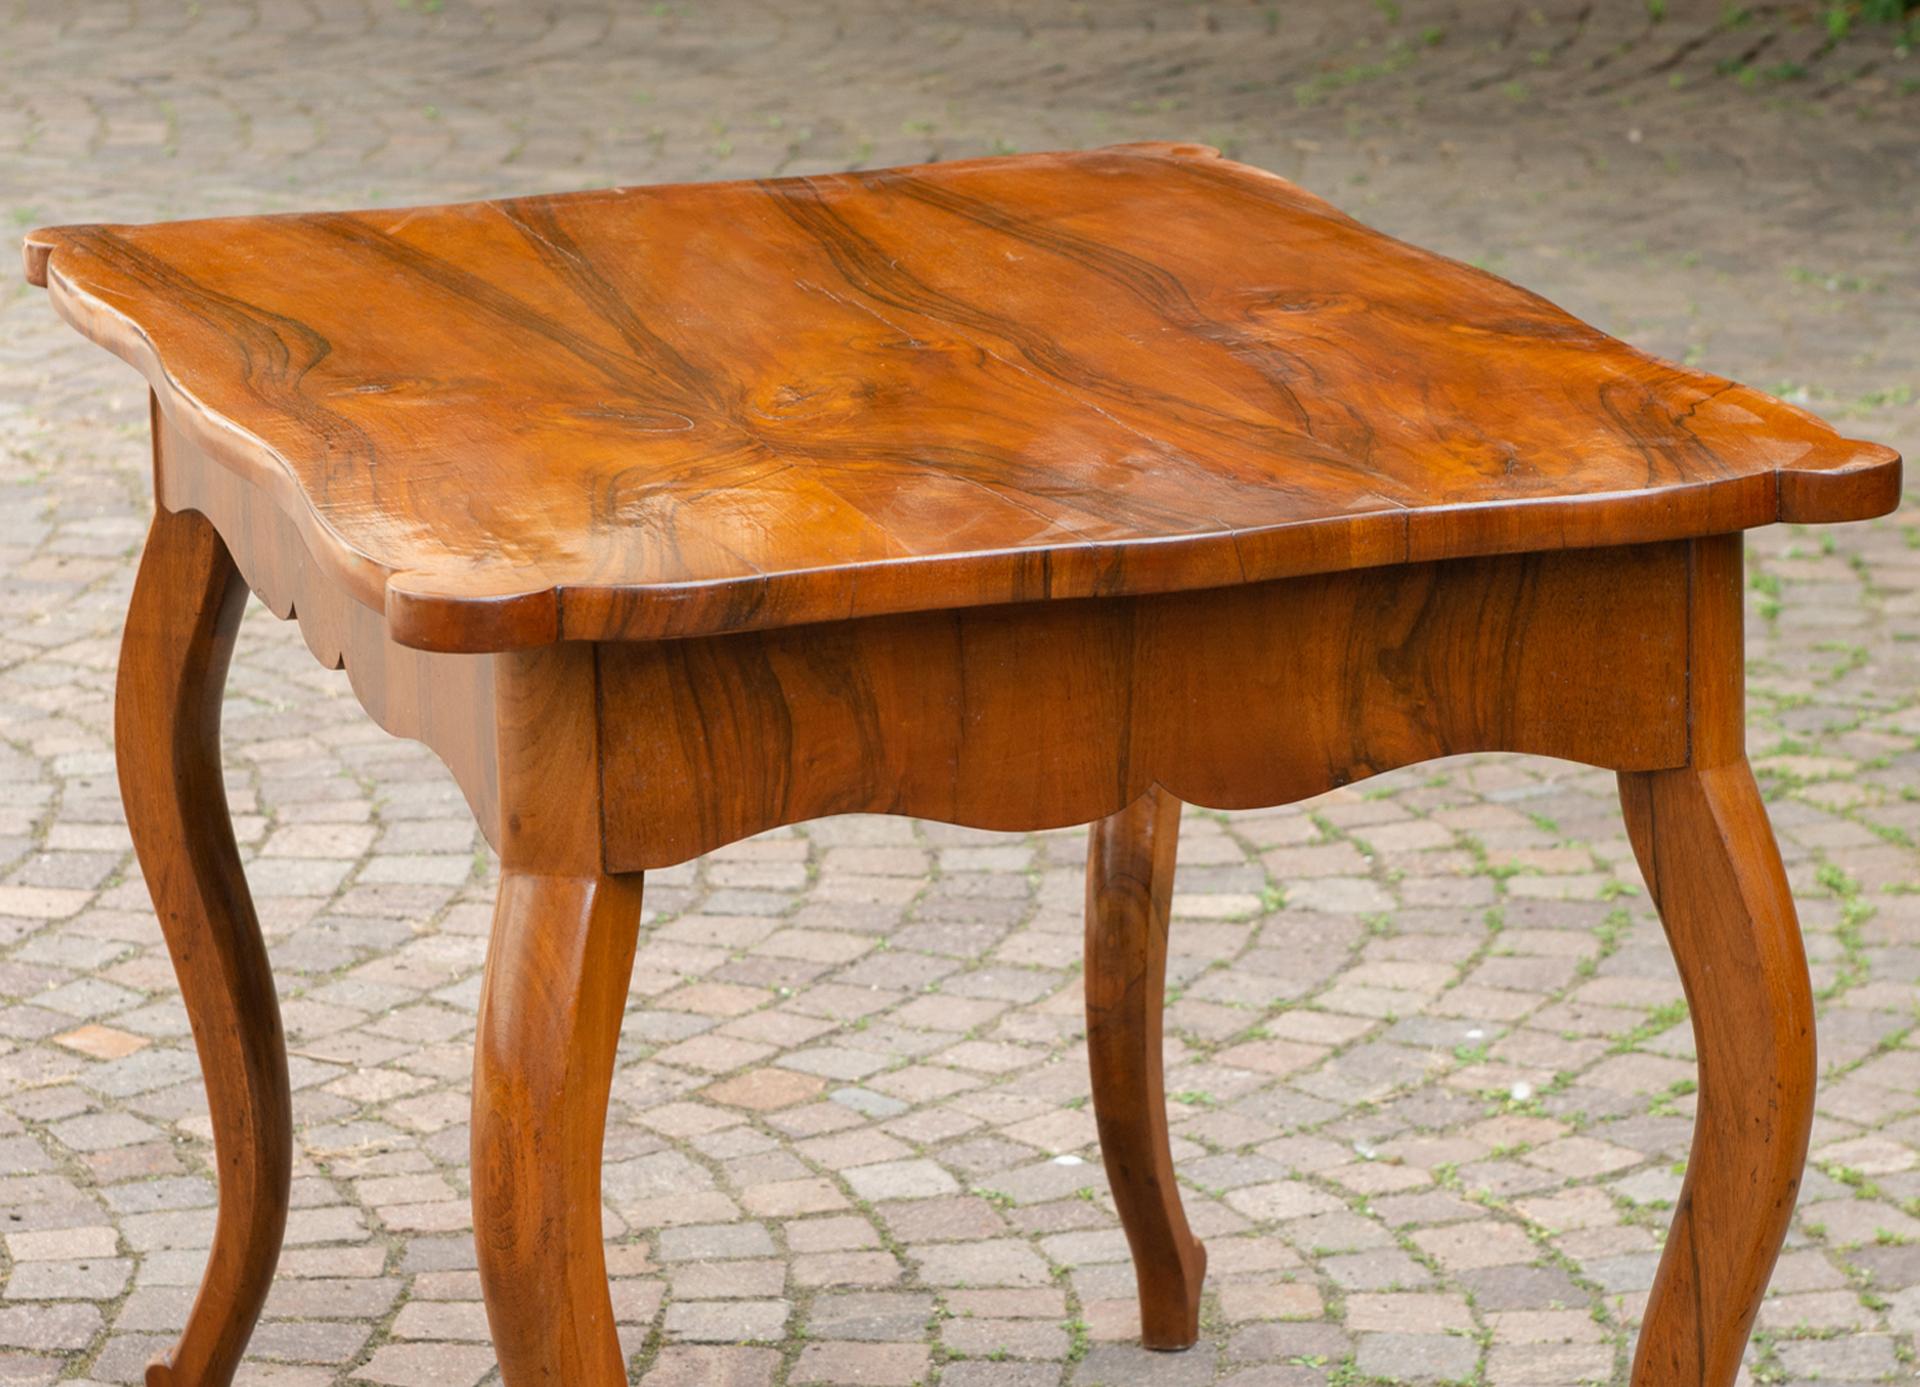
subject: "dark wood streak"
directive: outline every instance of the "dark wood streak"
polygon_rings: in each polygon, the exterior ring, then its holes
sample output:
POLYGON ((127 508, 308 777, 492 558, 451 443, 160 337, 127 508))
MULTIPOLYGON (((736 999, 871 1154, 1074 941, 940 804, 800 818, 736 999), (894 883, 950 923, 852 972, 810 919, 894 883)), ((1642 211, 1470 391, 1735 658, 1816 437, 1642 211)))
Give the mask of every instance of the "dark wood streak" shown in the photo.
POLYGON ((593 255, 573 240, 548 199, 529 199, 495 204, 500 213, 521 233, 553 274, 572 288, 577 296, 626 341, 640 361, 653 363, 654 369, 674 384, 677 395, 689 404, 715 413, 737 409, 737 402, 718 390, 716 374, 687 359, 665 338, 651 328, 634 304, 630 304, 597 268, 593 255))
MULTIPOLYGON (((608 386, 631 398, 646 398, 637 387, 649 373, 643 356, 624 357, 601 349, 569 329, 565 323, 535 309, 507 289, 370 225, 364 217, 351 214, 322 214, 302 219, 305 225, 356 249, 368 251, 440 290, 448 309, 464 314, 484 314, 517 332, 536 333, 598 373, 608 386)), ((662 394, 648 403, 678 408, 682 401, 678 395, 662 394)))
MULTIPOLYGON (((890 190, 896 188, 909 197, 1003 235, 1010 236, 1091 269, 1112 284, 1144 301, 1170 325, 1221 345, 1237 355, 1252 347, 1246 332, 1209 317, 1200 308, 1181 280, 1146 258, 1087 236, 1062 230, 1035 219, 1014 214, 983 199, 966 195, 909 172, 891 176, 881 174, 875 184, 890 190)), ((1292 430, 1314 436, 1314 420, 1286 379, 1273 379, 1270 367, 1283 361, 1289 379, 1298 376, 1315 385, 1318 377, 1305 355, 1266 346, 1257 361, 1273 394, 1284 404, 1292 430)), ((1157 408, 1183 410, 1188 402, 1162 393, 1150 398, 1157 408)), ((1132 387, 1101 381, 1107 392, 1138 400, 1132 387)), ((1338 406, 1336 399, 1321 402, 1338 406)))
POLYGON ((1645 486, 1649 488, 1682 481, 1693 475, 1718 476, 1732 475, 1719 459, 1682 428, 1681 421, 1692 416, 1702 403, 1723 396, 1732 384, 1724 381, 1687 403, 1679 413, 1669 412, 1639 381, 1626 378, 1605 384, 1598 393, 1600 404, 1645 461, 1645 486))
MULTIPOLYGON (((1699 1234, 1694 1221, 1693 1201, 1690 1194, 1684 1194, 1674 1222, 1684 1228, 1684 1240, 1689 1256, 1692 1285, 1692 1314, 1695 1322, 1704 1322, 1709 1311, 1706 1301, 1707 1280, 1700 1262, 1699 1234)), ((1695 1356, 1696 1372, 1695 1380, 1699 1387, 1708 1387, 1707 1335, 1698 1335, 1695 1356)))
POLYGON ((128 238, 105 228, 80 228, 83 238, 149 293, 179 301, 215 322, 240 354, 240 375, 252 397, 268 410, 283 410, 309 427, 321 443, 323 480, 336 472, 367 475, 378 486, 377 450, 369 434, 310 397, 302 387, 309 372, 333 352, 327 337, 295 318, 265 310, 205 285, 189 273, 145 252, 128 238))

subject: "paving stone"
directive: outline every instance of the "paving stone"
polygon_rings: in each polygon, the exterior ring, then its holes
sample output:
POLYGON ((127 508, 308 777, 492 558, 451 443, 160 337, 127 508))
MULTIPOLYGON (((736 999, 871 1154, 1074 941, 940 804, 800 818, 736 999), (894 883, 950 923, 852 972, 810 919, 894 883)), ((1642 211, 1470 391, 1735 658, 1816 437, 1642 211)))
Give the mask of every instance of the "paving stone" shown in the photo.
POLYGON ((1346 1323, 1351 1329, 1367 1331, 1397 1331, 1419 1335, 1434 1335, 1471 1331, 1474 1327, 1471 1311, 1464 1297, 1450 1293, 1415 1294, 1410 1293, 1356 1295, 1348 1297, 1346 1323))
POLYGON ((764 1255, 776 1250, 772 1240, 764 1227, 753 1222, 724 1225, 693 1225, 662 1230, 657 1241, 657 1253, 662 1261, 717 1260, 764 1255))
POLYGON ((492 1349, 444 1344, 427 1345, 387 1344, 377 1349, 368 1362, 352 1374, 354 1379, 402 1387, 468 1387, 480 1381, 494 1364, 492 1349))
POLYGON ((1057 1366, 1035 1363, 976 1361, 949 1363, 943 1369, 941 1381, 946 1387, 1052 1387, 1060 1380, 1057 1366))
POLYGON ((933 1297, 923 1292, 841 1292, 817 1295, 811 1304, 807 1322, 811 1337, 827 1340, 917 1342, 924 1338, 927 1322, 934 1309, 933 1297))
POLYGON ((1197 1387, 1214 1379, 1217 1358, 1210 1348, 1203 1344, 1179 1354, 1152 1353, 1133 1345, 1102 1345, 1095 1348, 1074 1369, 1069 1380, 1076 1387, 1119 1387, 1123 1384, 1152 1384, 1156 1387, 1197 1387))
POLYGON ((123 1259, 105 1258, 85 1261, 45 1261, 20 1263, 13 1268, 7 1280, 4 1294, 8 1300, 48 1301, 75 1300, 111 1301, 126 1289, 133 1263, 123 1259))
POLYGON ((677 1341, 728 1343, 783 1340, 790 1307, 785 1300, 770 1300, 737 1300, 677 1303, 668 1307, 664 1325, 666 1336, 677 1341))
POLYGON ((1400 1382, 1455 1381, 1470 1377, 1478 1361, 1479 1351, 1471 1339, 1459 1336, 1440 1336, 1411 1333, 1367 1333, 1359 1336, 1355 1357, 1355 1367, 1362 1375, 1400 1382))
POLYGON ((825 1085, 817 1078, 779 1069, 760 1069, 736 1076, 708 1088, 704 1093, 713 1101, 760 1111, 788 1107, 816 1096, 825 1085))
POLYGON ((1496 1266, 1530 1262, 1538 1257, 1538 1250, 1524 1231, 1509 1224, 1482 1222, 1422 1230, 1411 1235, 1412 1241, 1448 1271, 1461 1272, 1496 1266))
POLYGON ((945 1169, 928 1159, 876 1164, 842 1171, 842 1176, 860 1197, 871 1200, 923 1198, 960 1193, 960 1185, 945 1169))
POLYGON ((84 1227, 62 1228, 10 1233, 5 1237, 8 1254, 17 1263, 45 1260, 67 1260, 110 1257, 118 1250, 119 1236, 111 1225, 97 1224, 84 1227))
POLYGON ((941 1338, 950 1350, 958 1354, 999 1358, 1062 1360, 1069 1355, 1071 1340, 1066 1326, 1030 1320, 998 1320, 962 1319, 948 1322, 941 1328, 941 1338))
POLYGON ((82 1302, 0 1306, 0 1347, 46 1351, 84 1349, 92 1343, 103 1327, 103 1316, 94 1305, 82 1302))
POLYGON ((773 1349, 742 1346, 674 1345, 664 1346, 640 1382, 643 1387, 768 1387, 780 1360, 780 1353, 773 1349))
POLYGON ((1026 1244, 1008 1239, 992 1239, 975 1242, 925 1245, 909 1249, 909 1256, 917 1265, 920 1278, 930 1286, 1032 1286, 1045 1284, 1050 1277, 1046 1262, 1026 1244))
POLYGON ((930 1350, 922 1344, 893 1344, 842 1342, 808 1343, 802 1350, 789 1380, 798 1383, 854 1384, 876 1387, 911 1387, 925 1376, 930 1358, 930 1350))
POLYGON ((1587 1384, 1608 1381, 1614 1373, 1615 1355, 1611 1345, 1591 1344, 1518 1344, 1497 1343, 1488 1351, 1484 1374, 1489 1387, 1542 1387, 1546 1384, 1587 1384))

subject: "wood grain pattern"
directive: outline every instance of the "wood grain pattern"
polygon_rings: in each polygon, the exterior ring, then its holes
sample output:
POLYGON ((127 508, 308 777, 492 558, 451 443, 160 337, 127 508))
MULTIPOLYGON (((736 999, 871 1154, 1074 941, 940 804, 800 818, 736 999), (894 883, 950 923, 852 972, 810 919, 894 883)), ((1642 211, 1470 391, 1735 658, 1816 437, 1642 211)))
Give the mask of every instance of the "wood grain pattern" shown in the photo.
POLYGON ((379 613, 397 643, 447 651, 700 635, 905 611, 1200 588, 1409 561, 1720 534, 1775 520, 1851 520, 1892 507, 1899 459, 1752 389, 1646 357, 1509 283, 1373 232, 1289 183, 1196 146, 1150 145, 762 182, 628 189, 408 210, 49 229, 27 238, 28 271, 75 326, 140 367, 183 434, 272 499, 333 585, 379 613))
POLYGON ((1207 1253, 1188 1227, 1173 1168, 1165 1107, 1163 1020, 1170 909, 1181 811, 1179 800, 1157 788, 1091 828, 1086 890, 1085 1001, 1093 1103, 1102 1154, 1116 1208, 1128 1238, 1136 1276, 1144 1347, 1161 1350, 1186 1349, 1196 1342, 1207 1253))
POLYGON ((476 1247, 487 1312, 504 1381, 514 1387, 622 1387, 627 1381, 607 1282, 602 1230, 601 1155, 616 1050, 635 951, 641 899, 640 877, 541 875, 512 867, 504 872, 499 889, 476 1036, 472 1130, 472 1192, 476 1247))
POLYGON ((1737 535, 1693 545, 1689 658, 1695 671, 1687 712, 1692 732, 1688 767, 1619 778, 1629 837, 1669 939, 1689 1004, 1700 1069, 1696 1125, 1684 1182, 1643 1322, 1633 1370, 1634 1387, 1731 1387, 1795 1205, 1812 1122, 1817 1064, 1811 984, 1789 883, 1745 754, 1742 560, 1737 535))
POLYGON ((121 650, 115 701, 115 749, 128 825, 176 972, 200 1059, 213 1130, 219 1197, 213 1240, 201 1285, 176 1346, 146 1372, 147 1387, 228 1387, 272 1282, 289 1208, 292 1149, 289 1077, 276 991, 231 827, 221 767, 219 728, 225 678, 247 592, 220 538, 203 517, 160 510, 154 520, 137 575, 121 650))
POLYGON ((602 869, 594 661, 589 646, 565 644, 494 657, 496 752, 504 813, 500 843, 503 870, 484 978, 476 1040, 472 1111, 472 1199, 482 1288, 504 1381, 512 1386, 614 1387, 626 1381, 606 1279, 601 1220, 601 1157, 608 1097, 637 938, 643 878, 602 869))
POLYGON ((1742 759, 1720 766, 1621 776, 1621 793, 1629 834, 1670 940, 1689 1003, 1700 1064, 1696 1126, 1685 1179, 1642 1324, 1632 1378, 1637 1387, 1731 1387, 1794 1208, 1811 1128, 1817 1071, 1812 993, 1792 897, 1751 771, 1742 759))
POLYGON ((1626 771, 1685 763, 1688 545, 1448 561, 1199 592, 885 617, 815 627, 599 648, 606 863, 619 871, 660 868, 775 826, 843 812, 898 813, 991 829, 1024 831, 1086 823, 1119 811, 1157 783, 1185 802, 1226 810, 1292 802, 1400 765, 1471 750, 1523 750, 1626 771))
POLYGON ((223 536, 246 584, 278 618, 296 620, 309 649, 325 668, 345 671, 358 700, 377 724, 394 735, 424 742, 446 762, 489 842, 498 849, 501 833, 493 706, 494 662, 491 656, 426 652, 398 645, 389 636, 379 613, 352 599, 317 567, 293 524, 252 481, 215 463, 164 416, 156 399, 151 409, 156 494, 166 510, 203 514, 223 536))

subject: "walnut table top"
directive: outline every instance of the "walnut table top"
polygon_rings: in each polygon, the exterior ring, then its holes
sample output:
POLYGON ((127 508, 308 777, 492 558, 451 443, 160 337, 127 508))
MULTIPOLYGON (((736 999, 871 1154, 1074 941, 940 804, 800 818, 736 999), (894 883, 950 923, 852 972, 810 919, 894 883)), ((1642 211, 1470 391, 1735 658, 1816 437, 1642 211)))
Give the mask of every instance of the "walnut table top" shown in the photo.
POLYGON ((260 479, 323 566, 409 646, 460 651, 706 633, 980 603, 1186 589, 1422 559, 1688 537, 1784 520, 1840 520, 1887 508, 1898 476, 1889 450, 1846 440, 1805 412, 1719 378, 1651 359, 1503 280, 1376 233, 1284 180, 1192 145, 1150 145, 764 182, 634 188, 414 209, 51 229, 28 238, 29 271, 76 326, 144 371, 169 415, 221 461, 260 479))

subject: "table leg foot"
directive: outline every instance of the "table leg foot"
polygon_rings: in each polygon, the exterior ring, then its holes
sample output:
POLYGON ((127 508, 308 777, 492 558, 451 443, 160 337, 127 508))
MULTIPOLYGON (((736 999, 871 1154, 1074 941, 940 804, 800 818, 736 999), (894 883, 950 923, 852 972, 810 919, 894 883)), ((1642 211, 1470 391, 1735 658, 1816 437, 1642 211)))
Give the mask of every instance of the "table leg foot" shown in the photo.
POLYGON ((218 1173, 218 1211, 208 1265, 182 1334, 167 1358, 148 1368, 147 1387, 225 1387, 231 1381, 271 1284, 288 1212, 292 1147, 289 1085, 283 1034, 269 964, 233 836, 221 771, 219 722, 227 668, 247 593, 223 543, 203 516, 162 510, 155 517, 136 578, 119 664, 115 713, 118 778, 132 838, 164 933, 192 1025, 208 1096, 218 1173))
POLYGON ((505 1387, 623 1387, 627 1381, 609 1294, 602 1238, 601 1164, 606 1112, 620 1027, 632 970, 641 900, 641 876, 544 876, 508 868, 501 880, 478 1022, 472 1116, 472 1194, 478 1268, 505 1387))
POLYGON ((1087 881, 1085 984, 1093 1105, 1111 1190, 1132 1251, 1141 1307, 1143 1344, 1149 1349, 1180 1350, 1195 1344, 1206 1255, 1188 1226, 1173 1173, 1165 1108, 1162 1032, 1169 912, 1182 804, 1157 787, 1126 808, 1092 826, 1087 881))
POLYGON ((1671 943, 1688 998, 1699 1056, 1698 1111, 1687 1173, 1641 1329, 1631 1380, 1638 1387, 1727 1387, 1732 1383, 1794 1207, 1811 1126, 1816 1073, 1813 1006, 1809 978, 1791 894, 1760 796, 1744 758, 1711 768, 1622 775, 1619 782, 1630 838, 1671 943))

